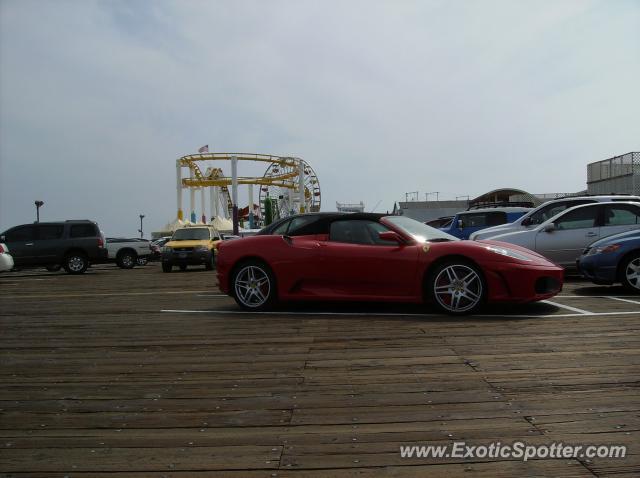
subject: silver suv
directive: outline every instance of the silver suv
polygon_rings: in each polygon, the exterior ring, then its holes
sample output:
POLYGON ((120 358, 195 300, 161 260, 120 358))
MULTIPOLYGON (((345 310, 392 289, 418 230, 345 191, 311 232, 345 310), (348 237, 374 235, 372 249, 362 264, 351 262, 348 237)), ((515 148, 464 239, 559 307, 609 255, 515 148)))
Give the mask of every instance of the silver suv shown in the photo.
POLYGON ((506 224, 483 229, 470 235, 470 240, 476 240, 489 239, 495 236, 511 232, 524 231, 534 228, 568 208, 584 204, 603 202, 616 202, 620 201, 629 202, 640 202, 640 196, 624 195, 600 195, 596 196, 585 196, 567 197, 549 201, 532 210, 518 219, 511 223, 506 224))

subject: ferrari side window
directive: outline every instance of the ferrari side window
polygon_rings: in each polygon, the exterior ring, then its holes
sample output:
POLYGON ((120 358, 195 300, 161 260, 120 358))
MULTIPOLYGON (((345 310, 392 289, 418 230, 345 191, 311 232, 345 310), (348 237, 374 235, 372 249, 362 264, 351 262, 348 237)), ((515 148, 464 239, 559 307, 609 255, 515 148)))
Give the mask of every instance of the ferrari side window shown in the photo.
POLYGON ((285 235, 291 221, 284 221, 283 223, 278 226, 274 229, 272 234, 275 235, 285 235))
POLYGON ((336 221, 331 224, 329 236, 329 241, 358 244, 371 245, 398 245, 394 243, 388 241, 384 241, 379 238, 379 233, 390 230, 377 222, 366 220, 343 220, 336 221))

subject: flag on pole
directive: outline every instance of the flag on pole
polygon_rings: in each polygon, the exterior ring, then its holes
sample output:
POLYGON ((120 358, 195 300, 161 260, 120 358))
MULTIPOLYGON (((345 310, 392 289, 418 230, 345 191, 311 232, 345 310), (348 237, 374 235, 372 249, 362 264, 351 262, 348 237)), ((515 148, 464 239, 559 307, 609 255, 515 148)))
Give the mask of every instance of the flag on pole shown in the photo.
POLYGON ((198 150, 199 153, 208 153, 209 151, 209 149, 208 145, 201 146, 198 150))

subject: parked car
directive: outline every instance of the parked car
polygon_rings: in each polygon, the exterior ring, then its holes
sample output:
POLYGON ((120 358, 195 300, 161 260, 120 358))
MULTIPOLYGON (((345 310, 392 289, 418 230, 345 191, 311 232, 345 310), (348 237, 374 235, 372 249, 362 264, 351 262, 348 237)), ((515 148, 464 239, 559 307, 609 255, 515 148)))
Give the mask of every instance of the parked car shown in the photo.
POLYGON ((408 217, 377 214, 355 213, 351 214, 328 214, 308 225, 304 233, 296 235, 260 235, 221 243, 218 250, 217 273, 220 290, 233 297, 241 308, 249 310, 269 310, 279 301, 321 300, 391 301, 421 303, 426 300, 447 313, 454 314, 472 313, 480 309, 485 302, 528 302, 550 298, 562 289, 563 270, 539 255, 523 248, 490 241, 464 241, 408 217))
POLYGON ((120 268, 127 269, 132 268, 143 259, 145 264, 151 253, 151 249, 148 241, 139 239, 115 238, 106 238, 106 246, 108 253, 108 261, 116 263, 120 268))
POLYGON ((448 226, 439 228, 445 232, 461 239, 468 239, 471 233, 493 226, 506 224, 514 221, 522 216, 531 210, 531 208, 521 207, 490 207, 492 208, 475 209, 469 210, 456 214, 448 226))
POLYGON ((565 210, 571 207, 583 204, 587 204, 601 202, 640 202, 640 196, 622 195, 599 195, 597 196, 581 196, 560 198, 546 202, 512 222, 507 224, 491 227, 472 233, 469 238, 472 240, 490 239, 500 234, 510 232, 530 230, 536 227, 565 210))
POLYGON ((445 216, 435 219, 425 222, 426 225, 436 228, 445 228, 451 225, 451 224, 453 220, 454 216, 445 216))
POLYGON ((105 247, 105 240, 96 222, 86 220, 67 220, 69 221, 38 223, 15 226, 0 234, 0 242, 6 243, 10 248, 16 267, 31 266, 45 266, 50 271, 59 270, 62 266, 69 274, 77 274, 84 273, 91 263, 98 263, 107 261, 107 251, 105 247))
POLYGON ((623 232, 640 228, 640 203, 630 202, 601 202, 575 206, 560 213, 532 229, 501 234, 491 238, 494 240, 518 245, 535 251, 567 269, 576 270, 576 261, 586 247, 598 239, 623 232))
POLYGON ((201 226, 190 226, 176 230, 172 236, 171 240, 164 245, 162 252, 162 268, 163 272, 171 272, 173 266, 177 266, 182 270, 186 270, 189 265, 205 265, 207 270, 211 270, 215 268, 215 251, 217 246, 221 241, 221 237, 218 231, 214 227, 203 225, 201 226))
POLYGON ((6 244, 0 244, 0 272, 9 271, 14 267, 14 262, 12 257, 6 244))
POLYGON ((619 233, 597 241, 586 248, 578 261, 578 270, 585 277, 597 284, 609 284, 620 283, 631 292, 640 293, 640 229, 619 233))

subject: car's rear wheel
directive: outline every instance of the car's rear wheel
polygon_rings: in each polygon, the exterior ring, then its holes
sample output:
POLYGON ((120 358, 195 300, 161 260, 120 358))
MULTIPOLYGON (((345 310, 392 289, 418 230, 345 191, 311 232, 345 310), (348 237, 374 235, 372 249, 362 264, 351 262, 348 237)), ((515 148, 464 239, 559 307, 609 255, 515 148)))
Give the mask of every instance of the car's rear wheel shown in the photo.
POLYGON ((240 307, 247 310, 261 311, 271 309, 275 305, 276 299, 276 286, 273 274, 268 266, 262 262, 258 261, 248 261, 239 265, 235 270, 232 277, 231 284, 234 298, 240 307))
POLYGON ((67 273, 72 274, 81 274, 85 272, 88 267, 88 260, 85 254, 78 252, 72 252, 66 256, 64 261, 63 266, 67 273))
POLYGON ((620 266, 620 271, 621 281, 624 287, 628 290, 635 293, 640 293, 640 253, 637 253, 624 259, 620 266))
POLYGON ((136 264, 137 259, 137 255, 132 251, 123 251, 118 254, 117 259, 117 265, 121 268, 125 269, 129 269, 133 268, 136 264))
POLYGON ((470 314, 476 312, 484 305, 487 290, 486 283, 482 273, 474 264, 461 260, 453 260, 438 265, 431 273, 427 282, 427 294, 430 300, 441 310, 449 314, 456 315, 470 314))
POLYGON ((207 270, 213 270, 215 267, 215 257, 213 251, 210 258, 205 264, 206 271, 207 270))
POLYGON ((166 273, 170 273, 172 270, 172 264, 163 262, 162 265, 162 271, 166 273))

